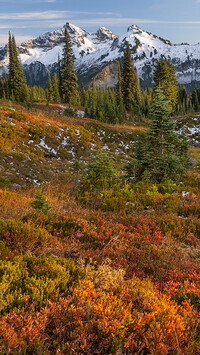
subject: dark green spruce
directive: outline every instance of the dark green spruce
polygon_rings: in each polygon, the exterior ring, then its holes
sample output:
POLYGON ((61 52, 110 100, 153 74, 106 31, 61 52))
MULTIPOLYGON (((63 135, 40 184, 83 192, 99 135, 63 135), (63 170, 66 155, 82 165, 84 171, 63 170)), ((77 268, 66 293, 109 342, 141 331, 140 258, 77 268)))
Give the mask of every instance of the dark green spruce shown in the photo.
POLYGON ((24 102, 27 100, 28 92, 27 88, 24 74, 22 66, 19 58, 15 40, 14 36, 9 33, 8 50, 9 48, 9 75, 8 80, 9 98, 18 102, 24 102))
POLYGON ((69 104, 69 106, 71 105, 75 105, 79 103, 79 96, 77 88, 78 88, 76 70, 75 72, 74 65, 74 57, 72 48, 68 32, 66 28, 65 29, 64 36, 64 40, 63 57, 61 61, 60 76, 61 74, 61 86, 62 98, 63 102, 69 104))
POLYGON ((122 89, 124 104, 127 111, 135 111, 137 114, 139 109, 141 98, 141 91, 138 76, 136 71, 133 65, 130 48, 128 44, 127 44, 125 49, 124 54, 122 65, 122 89))
POLYGON ((172 113, 175 112, 177 103, 178 103, 178 83, 176 77, 176 70, 174 66, 171 62, 170 60, 162 59, 160 59, 157 64, 155 69, 154 76, 154 80, 157 88, 158 86, 162 88, 166 99, 169 103, 169 108, 172 113))
POLYGON ((148 176, 151 181, 158 183, 164 180, 169 179, 174 180, 174 181, 182 176, 187 166, 188 161, 187 150, 187 142, 184 136, 175 133, 175 125, 173 120, 170 116, 171 112, 169 103, 166 99, 162 88, 158 87, 155 91, 155 95, 151 113, 152 117, 152 121, 149 132, 148 131, 146 142, 138 144, 137 150, 134 162, 136 162, 136 177, 140 179, 148 176))

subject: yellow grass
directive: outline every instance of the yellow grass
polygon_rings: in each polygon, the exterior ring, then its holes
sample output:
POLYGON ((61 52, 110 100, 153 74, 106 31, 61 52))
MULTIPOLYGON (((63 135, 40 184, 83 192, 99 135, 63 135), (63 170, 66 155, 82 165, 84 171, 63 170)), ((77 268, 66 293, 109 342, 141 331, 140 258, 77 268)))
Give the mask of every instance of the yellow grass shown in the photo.
POLYGON ((197 160, 200 160, 200 147, 194 147, 190 148, 189 152, 190 152, 193 158, 197 160))
POLYGON ((13 192, 5 190, 0 190, 0 218, 4 218, 7 219, 12 218, 16 219, 20 218, 31 210, 30 203, 31 199, 29 195, 24 193, 13 192))

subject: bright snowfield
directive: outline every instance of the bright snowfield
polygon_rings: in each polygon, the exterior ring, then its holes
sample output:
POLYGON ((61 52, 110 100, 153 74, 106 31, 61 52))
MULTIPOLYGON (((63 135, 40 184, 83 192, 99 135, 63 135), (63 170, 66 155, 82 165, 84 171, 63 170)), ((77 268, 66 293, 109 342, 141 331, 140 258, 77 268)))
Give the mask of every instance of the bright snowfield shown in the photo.
MULTIPOLYGON (((76 68, 83 73, 94 66, 97 67, 123 56, 123 50, 127 41, 133 49, 133 55, 134 63, 140 77, 143 78, 144 72, 144 66, 151 68, 154 61, 162 56, 171 59, 177 70, 177 79, 182 84, 187 84, 194 80, 200 81, 200 62, 198 66, 200 55, 200 44, 193 45, 183 44, 174 45, 169 41, 144 31, 135 25, 130 26, 124 35, 118 36, 102 26, 96 33, 89 33, 73 24, 67 23, 66 25, 72 42, 75 59, 76 68), (193 65, 189 64, 194 60, 198 61, 193 65), (184 63, 184 68, 180 67, 182 63, 184 63)), ((64 27, 53 32, 48 32, 37 38, 21 44, 20 50, 21 52, 20 56, 23 64, 29 65, 32 63, 39 62, 50 68, 53 64, 58 62, 58 57, 62 57, 64 27)), ((2 65, 8 65, 8 58, 2 58, 2 65)))

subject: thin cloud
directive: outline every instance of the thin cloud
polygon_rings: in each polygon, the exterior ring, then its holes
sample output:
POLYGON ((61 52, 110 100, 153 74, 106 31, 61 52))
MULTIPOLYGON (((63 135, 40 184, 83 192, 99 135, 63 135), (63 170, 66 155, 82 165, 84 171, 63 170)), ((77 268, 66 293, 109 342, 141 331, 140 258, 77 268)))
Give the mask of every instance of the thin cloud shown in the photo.
MULTIPOLYGON (((135 24, 187 24, 200 24, 200 21, 171 21, 155 20, 136 18, 124 18, 116 17, 112 18, 108 17, 103 17, 105 18, 99 18, 87 19, 89 18, 81 19, 73 19, 73 23, 76 25, 81 26, 85 26, 89 27, 100 26, 104 25, 109 26, 121 27, 123 25, 130 26, 128 25, 135 24)), ((49 28, 60 27, 58 26, 62 26, 65 24, 63 22, 59 20, 49 24, 49 28)))
POLYGON ((41 20, 60 19, 70 17, 74 15, 101 15, 108 16, 112 15, 113 16, 117 16, 118 14, 110 12, 94 12, 64 11, 43 11, 39 12, 24 12, 17 13, 19 12, 11 13, 0 13, 0 20, 10 20, 10 19, 18 21, 19 20, 41 20))
POLYGON ((41 12, 37 12, 15 13, 1 13, 0 16, 0 20, 23 20, 43 20, 56 19, 60 19, 66 16, 66 11, 45 11, 41 12))
POLYGON ((25 28, 23 29, 27 28, 27 25, 23 24, 18 24, 20 25, 8 23, 6 24, 2 24, 0 25, 0 29, 13 29, 11 28, 16 29, 21 29, 25 28))
MULTIPOLYGON (((32 36, 28 35, 23 35, 25 36, 21 35, 21 36, 19 35, 14 37, 16 38, 15 39, 17 44, 21 44, 21 43, 26 41, 32 38, 32 36)), ((0 37, 0 45, 6 45, 4 44, 8 42, 8 34, 1 34, 0 37)))
POLYGON ((6 0, 0 0, 0 3, 9 3, 7 2, 12 3, 26 3, 28 2, 29 3, 31 2, 36 3, 34 2, 39 3, 53 3, 57 1, 58 0, 8 0, 10 1, 6 0))

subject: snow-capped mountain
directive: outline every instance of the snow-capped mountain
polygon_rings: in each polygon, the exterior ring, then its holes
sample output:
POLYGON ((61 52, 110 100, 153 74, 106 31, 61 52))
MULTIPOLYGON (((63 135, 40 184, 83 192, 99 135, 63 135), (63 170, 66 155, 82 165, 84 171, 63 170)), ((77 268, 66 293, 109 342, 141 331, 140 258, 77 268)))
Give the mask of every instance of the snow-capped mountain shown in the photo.
MULTIPOLYGON (((115 86, 117 79, 117 61, 123 54, 127 41, 130 45, 134 64, 137 70, 142 83, 146 86, 151 86, 153 82, 153 73, 155 64, 160 57, 170 59, 177 69, 177 78, 180 83, 187 85, 196 82, 200 82, 200 44, 193 45, 185 44, 174 45, 169 41, 145 31, 135 25, 130 26, 124 35, 119 36, 104 27, 99 28, 96 33, 90 33, 70 23, 66 23, 61 29, 52 32, 48 32, 34 39, 21 44, 19 48, 21 60, 23 64, 27 79, 30 84, 39 84, 45 86, 48 70, 53 72, 57 69, 58 57, 62 57, 64 34, 64 28, 67 27, 73 48, 75 59, 75 64, 80 81, 87 82, 94 82, 100 86, 115 86)), ((6 47, 0 49, 0 75, 7 70, 8 60, 6 47)))

